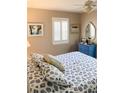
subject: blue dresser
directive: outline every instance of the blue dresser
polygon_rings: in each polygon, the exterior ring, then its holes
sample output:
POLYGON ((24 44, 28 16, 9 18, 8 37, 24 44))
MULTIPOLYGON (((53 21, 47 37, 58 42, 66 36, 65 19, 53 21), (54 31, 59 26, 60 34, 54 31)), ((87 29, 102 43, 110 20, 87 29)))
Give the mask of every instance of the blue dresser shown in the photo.
POLYGON ((95 44, 79 44, 79 51, 83 53, 93 57, 96 58, 96 49, 97 51, 96 46, 95 44))

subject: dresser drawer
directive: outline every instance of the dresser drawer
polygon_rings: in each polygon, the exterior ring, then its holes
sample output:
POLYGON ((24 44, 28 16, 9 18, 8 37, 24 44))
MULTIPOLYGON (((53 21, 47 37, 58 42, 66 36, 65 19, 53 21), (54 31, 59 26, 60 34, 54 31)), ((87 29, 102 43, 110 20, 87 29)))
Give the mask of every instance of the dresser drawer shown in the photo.
POLYGON ((89 53, 89 47, 87 46, 80 45, 79 47, 79 51, 88 55, 89 53))
POLYGON ((96 57, 96 45, 94 44, 89 45, 79 44, 79 51, 90 56, 95 57, 96 57))

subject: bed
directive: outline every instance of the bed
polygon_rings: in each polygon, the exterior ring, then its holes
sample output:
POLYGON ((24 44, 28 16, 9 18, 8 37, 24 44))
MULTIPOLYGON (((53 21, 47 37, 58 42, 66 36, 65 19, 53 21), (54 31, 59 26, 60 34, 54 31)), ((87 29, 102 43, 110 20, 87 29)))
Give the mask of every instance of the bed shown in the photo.
POLYGON ((40 76, 42 75, 40 72, 39 68, 34 66, 34 64, 30 62, 30 64, 28 61, 28 93, 96 93, 97 91, 97 76, 96 65, 97 67, 96 59, 85 54, 81 53, 77 51, 73 52, 72 52, 55 56, 56 59, 60 61, 60 62, 64 64, 65 68, 65 70, 64 75, 67 80, 73 85, 69 86, 62 86, 54 84, 44 79, 44 76, 40 76), (39 80, 41 81, 38 81, 39 80))

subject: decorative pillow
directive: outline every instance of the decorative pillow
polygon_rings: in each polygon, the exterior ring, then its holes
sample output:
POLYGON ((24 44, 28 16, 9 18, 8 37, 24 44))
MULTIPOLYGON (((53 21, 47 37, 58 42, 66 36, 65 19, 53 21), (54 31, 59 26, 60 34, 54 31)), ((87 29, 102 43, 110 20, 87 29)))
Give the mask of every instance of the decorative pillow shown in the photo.
MULTIPOLYGON (((27 83, 28 87, 27 90, 30 91, 32 90, 30 90, 31 88, 35 89, 39 87, 40 89, 40 85, 46 81, 44 81, 45 79, 44 73, 43 75, 42 72, 39 67, 37 67, 36 68, 35 63, 37 64, 37 62, 30 60, 28 60, 27 65, 27 83)), ((27 93, 31 93, 33 92, 29 92, 27 93)))
MULTIPOLYGON (((32 57, 32 59, 33 65, 31 66, 35 66, 34 68, 36 68, 36 66, 34 65, 37 64, 38 64, 39 67, 37 68, 40 68, 40 72, 44 78, 48 81, 59 85, 66 86, 70 86, 71 85, 70 82, 68 82, 64 75, 59 69, 52 65, 46 62, 44 62, 43 56, 39 54, 35 53, 33 53, 31 57, 32 57)), ((31 68, 29 71, 32 71, 31 68)), ((33 71, 34 72, 34 70, 33 71)))
POLYGON ((64 75, 59 69, 54 66, 49 64, 49 63, 42 62, 40 65, 40 67, 44 74, 46 80, 53 83, 64 86, 68 86, 72 84, 71 83, 67 81, 67 80, 64 75))
POLYGON ((36 53, 32 53, 31 57, 32 59, 32 61, 34 61, 38 63, 39 64, 44 61, 46 60, 43 59, 43 55, 36 53))
POLYGON ((45 54, 47 55, 44 55, 44 60, 45 58, 46 62, 54 66, 60 70, 60 71, 64 72, 65 71, 64 66, 63 64, 58 61, 55 57, 49 54, 45 54))

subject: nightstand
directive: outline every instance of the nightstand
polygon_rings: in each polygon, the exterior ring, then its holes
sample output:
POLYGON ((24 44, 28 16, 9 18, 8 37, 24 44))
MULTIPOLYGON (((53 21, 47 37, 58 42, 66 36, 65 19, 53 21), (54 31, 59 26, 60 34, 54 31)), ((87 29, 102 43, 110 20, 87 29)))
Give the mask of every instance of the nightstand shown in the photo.
POLYGON ((94 44, 79 44, 79 51, 83 53, 93 57, 96 58, 96 45, 94 44))

